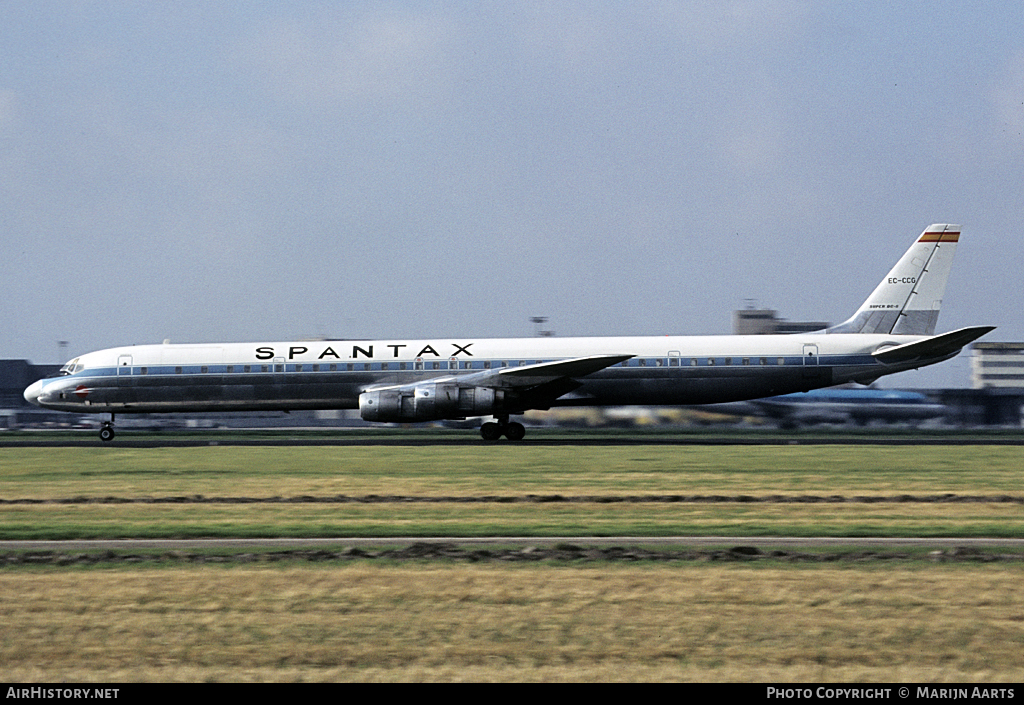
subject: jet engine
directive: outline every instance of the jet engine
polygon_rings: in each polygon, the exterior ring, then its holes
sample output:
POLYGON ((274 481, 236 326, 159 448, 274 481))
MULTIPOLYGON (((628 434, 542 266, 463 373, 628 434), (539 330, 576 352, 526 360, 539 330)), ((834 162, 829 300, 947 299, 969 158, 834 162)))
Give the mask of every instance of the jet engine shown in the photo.
POLYGON ((508 413, 512 391, 475 386, 464 386, 451 382, 425 383, 394 388, 368 391, 359 395, 359 409, 362 420, 378 422, 408 422, 450 419, 463 419, 467 417, 508 413))

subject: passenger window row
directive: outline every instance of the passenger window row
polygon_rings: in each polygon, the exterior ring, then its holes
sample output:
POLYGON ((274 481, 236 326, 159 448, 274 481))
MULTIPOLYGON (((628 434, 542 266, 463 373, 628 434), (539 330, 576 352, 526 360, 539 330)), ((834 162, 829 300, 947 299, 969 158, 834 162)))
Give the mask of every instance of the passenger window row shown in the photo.
MULTIPOLYGON (((429 361, 417 360, 413 362, 320 363, 281 363, 256 365, 194 366, 174 366, 173 374, 235 374, 275 372, 296 372, 385 371, 464 370, 502 368, 531 365, 543 362, 538 360, 491 360, 461 361, 457 360, 429 361)), ((139 367, 126 366, 127 374, 148 375, 152 369, 145 366, 139 367)), ((153 368, 153 374, 166 374, 169 368, 153 368)))
MULTIPOLYGON (((405 371, 477 370, 483 370, 540 364, 545 360, 417 360, 410 362, 317 363, 281 363, 252 365, 198 366, 174 366, 173 374, 226 374, 277 373, 302 372, 405 371)), ((770 358, 732 357, 683 358, 678 355, 664 358, 632 358, 616 365, 622 367, 678 367, 688 365, 692 367, 707 366, 752 366, 785 365, 785 357, 770 358)), ((170 368, 153 368, 143 366, 127 368, 135 375, 158 374, 166 374, 170 368)))
MULTIPOLYGON (((744 357, 725 357, 721 358, 711 357, 707 358, 688 358, 688 366, 750 366, 754 364, 765 366, 772 364, 773 358, 763 357, 758 358, 744 357)), ((680 357, 671 357, 667 358, 633 358, 619 364, 624 367, 643 367, 680 366, 684 364, 680 357)), ((774 359, 774 364, 781 366, 785 364, 785 357, 778 357, 774 359)))

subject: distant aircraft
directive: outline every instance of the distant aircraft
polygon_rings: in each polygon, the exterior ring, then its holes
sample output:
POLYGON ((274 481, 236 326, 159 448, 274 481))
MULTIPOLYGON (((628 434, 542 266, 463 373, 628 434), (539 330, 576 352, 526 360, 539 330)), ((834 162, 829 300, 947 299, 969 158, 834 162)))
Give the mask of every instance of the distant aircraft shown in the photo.
POLYGON ((328 409, 358 408, 363 419, 375 422, 414 422, 494 416, 479 429, 484 440, 522 440, 526 428, 509 417, 530 410, 561 406, 682 405, 727 402, 774 396, 851 382, 870 383, 882 376, 933 364, 956 356, 962 347, 995 328, 985 325, 934 335, 939 309, 960 232, 958 225, 936 224, 926 229, 852 317, 841 324, 814 333, 781 335, 477 339, 382 340, 128 346, 84 354, 66 363, 58 377, 38 381, 27 388, 23 396, 37 406, 64 411, 111 413, 99 432, 102 441, 112 440, 115 413, 328 409))
POLYGON ((754 416, 774 419, 784 428, 825 423, 850 423, 865 424, 874 421, 889 423, 915 423, 943 416, 947 410, 945 405, 930 401, 927 396, 919 392, 889 389, 826 388, 759 399, 701 407, 708 411, 745 416, 754 416))

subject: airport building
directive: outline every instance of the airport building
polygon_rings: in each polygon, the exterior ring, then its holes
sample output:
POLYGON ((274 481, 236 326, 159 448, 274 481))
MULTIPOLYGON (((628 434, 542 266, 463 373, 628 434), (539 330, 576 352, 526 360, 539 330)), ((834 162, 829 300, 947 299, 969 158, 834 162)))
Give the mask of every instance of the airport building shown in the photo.
MULTIPOLYGON (((369 426, 368 422, 361 421, 357 410, 325 410, 327 411, 263 412, 231 412, 190 415, 160 414, 124 414, 118 416, 118 425, 123 429, 152 430, 161 429, 231 427, 258 428, 342 426, 369 426)), ((0 431, 28 428, 66 428, 76 426, 93 426, 108 418, 108 414, 79 414, 41 409, 28 403, 23 396, 26 388, 37 380, 55 375, 63 365, 53 364, 36 365, 21 359, 0 360, 0 431)))
POLYGON ((973 389, 1011 389, 1024 390, 1024 343, 1016 342, 979 342, 972 345, 971 368, 971 381, 973 389))
POLYGON ((0 360, 0 408, 6 408, 29 407, 23 396, 24 391, 29 385, 38 380, 56 373, 60 369, 60 365, 34 365, 26 360, 11 359, 7 360, 0 360))
POLYGON ((15 428, 29 418, 36 420, 61 418, 57 414, 34 407, 25 401, 23 394, 26 387, 38 380, 54 374, 60 369, 60 365, 35 365, 25 360, 9 359, 0 361, 0 428, 15 428))
POLYGON ((737 335, 759 335, 803 333, 819 331, 829 326, 828 322, 813 322, 791 321, 779 318, 777 310, 748 308, 733 312, 733 332, 737 335))
POLYGON ((1024 342, 977 342, 970 346, 971 374, 971 388, 941 390, 940 400, 951 409, 950 421, 963 426, 990 425, 1019 428, 1024 418, 1024 342))

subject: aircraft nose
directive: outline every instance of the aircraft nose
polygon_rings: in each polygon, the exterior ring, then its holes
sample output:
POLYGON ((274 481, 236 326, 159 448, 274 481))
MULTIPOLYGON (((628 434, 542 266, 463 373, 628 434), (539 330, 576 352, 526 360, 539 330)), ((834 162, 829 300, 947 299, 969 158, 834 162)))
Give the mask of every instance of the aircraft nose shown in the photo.
POLYGON ((35 405, 39 406, 39 398, 42 392, 43 386, 42 380, 39 380, 30 385, 24 392, 23 397, 24 395, 25 400, 35 405))

